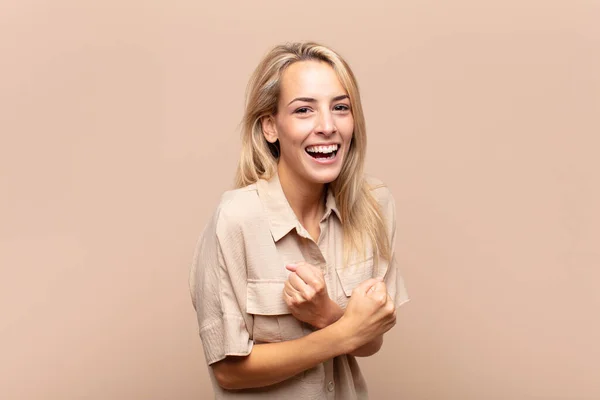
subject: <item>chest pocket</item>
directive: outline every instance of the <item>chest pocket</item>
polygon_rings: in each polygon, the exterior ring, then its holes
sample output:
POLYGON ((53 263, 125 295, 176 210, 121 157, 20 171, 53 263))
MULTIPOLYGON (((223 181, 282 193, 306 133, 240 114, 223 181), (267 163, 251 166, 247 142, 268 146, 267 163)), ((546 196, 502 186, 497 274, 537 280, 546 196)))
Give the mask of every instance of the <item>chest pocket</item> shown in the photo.
POLYGON ((284 282, 279 280, 255 280, 249 279, 247 283, 247 302, 246 311, 254 316, 253 331, 253 340, 260 343, 270 343, 296 339, 308 334, 312 331, 308 326, 295 318, 287 306, 282 296, 284 286, 284 282))
MULTIPOLYGON (((344 267, 339 267, 335 269, 343 292, 338 294, 338 302, 342 304, 344 309, 353 291, 358 285, 367 280, 376 276, 374 269, 374 263, 373 256, 363 261, 344 267)), ((382 267, 381 262, 379 267, 382 267)), ((377 274, 378 277, 381 274, 377 274)))

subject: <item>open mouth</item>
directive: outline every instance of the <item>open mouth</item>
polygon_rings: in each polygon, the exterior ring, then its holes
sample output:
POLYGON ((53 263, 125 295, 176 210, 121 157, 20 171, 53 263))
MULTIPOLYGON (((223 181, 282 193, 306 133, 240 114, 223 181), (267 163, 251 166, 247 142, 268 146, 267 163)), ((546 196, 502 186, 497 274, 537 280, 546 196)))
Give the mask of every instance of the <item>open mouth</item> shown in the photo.
POLYGON ((310 156, 317 160, 325 161, 326 160, 330 160, 334 159, 339 149, 338 143, 333 145, 321 146, 308 146, 305 150, 310 156))

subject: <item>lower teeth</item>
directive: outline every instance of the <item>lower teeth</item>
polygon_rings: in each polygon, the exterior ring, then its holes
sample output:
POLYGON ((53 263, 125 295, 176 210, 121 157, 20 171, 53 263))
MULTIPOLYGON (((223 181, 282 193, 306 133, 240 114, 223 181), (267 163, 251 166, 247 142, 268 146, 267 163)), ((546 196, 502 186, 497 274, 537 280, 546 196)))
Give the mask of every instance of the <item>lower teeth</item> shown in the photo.
POLYGON ((336 152, 333 152, 328 155, 324 155, 323 153, 316 153, 319 154, 323 154, 324 156, 319 157, 314 154, 309 152, 309 155, 314 158, 320 160, 330 160, 334 158, 336 154, 336 152))

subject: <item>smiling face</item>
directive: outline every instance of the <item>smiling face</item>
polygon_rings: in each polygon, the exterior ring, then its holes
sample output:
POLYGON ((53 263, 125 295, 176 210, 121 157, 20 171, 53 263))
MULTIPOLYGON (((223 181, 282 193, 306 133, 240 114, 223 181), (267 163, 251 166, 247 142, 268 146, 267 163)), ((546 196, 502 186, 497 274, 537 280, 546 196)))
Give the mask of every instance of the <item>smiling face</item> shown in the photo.
POLYGON ((279 140, 280 155, 278 165, 279 171, 308 184, 324 184, 334 181, 338 176, 348 152, 354 129, 354 121, 348 96, 332 67, 328 63, 317 61, 300 61, 292 64, 281 74, 280 93, 276 115, 268 117, 263 121, 263 130, 265 137, 271 144, 279 140))

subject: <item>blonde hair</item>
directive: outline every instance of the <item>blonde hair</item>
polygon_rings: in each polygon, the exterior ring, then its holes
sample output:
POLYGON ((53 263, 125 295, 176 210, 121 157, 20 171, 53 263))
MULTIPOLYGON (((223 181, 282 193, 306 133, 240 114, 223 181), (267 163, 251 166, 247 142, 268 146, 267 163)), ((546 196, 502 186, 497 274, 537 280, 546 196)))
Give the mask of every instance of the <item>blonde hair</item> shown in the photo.
POLYGON ((236 187, 243 187, 256 182, 260 179, 269 179, 276 173, 279 145, 268 143, 262 132, 262 119, 267 116, 276 114, 282 75, 286 68, 294 62, 313 60, 325 62, 332 67, 349 97, 354 121, 354 130, 348 153, 338 177, 328 185, 333 192, 342 221, 344 250, 344 265, 348 264, 354 255, 358 254, 365 259, 367 246, 371 246, 373 250, 373 257, 375 264, 380 256, 388 260, 391 256, 391 250, 385 222, 378 203, 364 177, 364 164, 366 153, 366 126, 356 79, 348 64, 341 56, 331 49, 315 42, 295 42, 274 47, 263 59, 257 67, 250 79, 247 87, 245 112, 242 122, 242 143, 241 156, 236 175, 236 187))

